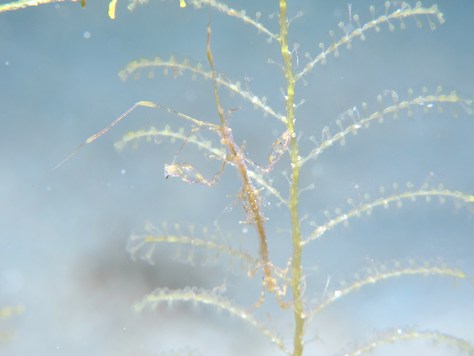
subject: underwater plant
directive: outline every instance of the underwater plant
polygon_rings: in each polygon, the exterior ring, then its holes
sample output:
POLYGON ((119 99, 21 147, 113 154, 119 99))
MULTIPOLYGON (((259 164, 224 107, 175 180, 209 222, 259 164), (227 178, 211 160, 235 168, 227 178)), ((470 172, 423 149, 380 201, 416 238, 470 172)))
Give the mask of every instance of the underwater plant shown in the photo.
MULTIPOLYGON (((178 77, 186 73, 212 81, 217 118, 204 120, 190 114, 149 102, 138 102, 137 106, 155 107, 173 114, 187 126, 177 131, 168 126, 131 132, 115 145, 120 150, 130 143, 147 138, 160 143, 167 140, 180 142, 178 152, 172 162, 165 165, 165 177, 178 178, 185 182, 211 186, 217 185, 225 169, 234 167, 241 181, 235 193, 245 215, 240 224, 251 227, 258 243, 258 254, 240 246, 242 240, 229 238, 222 242, 210 232, 198 233, 192 227, 188 233, 176 229, 148 227, 145 234, 132 237, 129 248, 132 255, 152 260, 163 245, 185 246, 189 254, 187 260, 193 263, 196 250, 203 250, 236 259, 249 276, 262 276, 261 294, 254 308, 276 301, 281 311, 293 315, 292 342, 287 342, 257 317, 258 309, 254 312, 228 299, 226 294, 196 287, 178 289, 158 288, 136 304, 135 309, 140 310, 148 306, 154 309, 163 304, 186 302, 211 305, 216 309, 226 311, 256 328, 284 353, 302 356, 305 345, 305 332, 311 323, 316 322, 321 312, 345 296, 365 287, 391 279, 414 275, 465 278, 464 272, 440 261, 430 262, 413 258, 382 262, 369 258, 370 264, 351 280, 334 283, 330 272, 323 288, 314 288, 305 272, 304 251, 315 245, 339 225, 347 226, 349 221, 383 207, 402 206, 404 202, 419 199, 444 201, 449 200, 472 207, 474 196, 430 182, 432 173, 420 186, 408 182, 403 188, 396 183, 389 188, 381 187, 375 199, 366 194, 358 199, 347 199, 347 207, 322 211, 326 221, 311 220, 314 213, 305 215, 302 206, 312 190, 325 189, 320 182, 304 172, 327 151, 344 145, 355 135, 373 126, 377 122, 417 117, 422 112, 431 113, 435 107, 442 112, 459 108, 470 114, 471 101, 438 86, 431 90, 425 87, 418 92, 410 88, 404 95, 387 88, 377 97, 375 110, 365 103, 351 107, 339 115, 332 127, 324 126, 320 135, 304 137, 312 123, 305 123, 301 131, 297 126, 308 118, 298 110, 306 103, 298 97, 299 84, 307 85, 332 57, 338 57, 344 48, 350 49, 384 26, 393 32, 397 26, 404 30, 410 20, 421 28, 423 17, 431 30, 444 23, 444 17, 435 4, 427 8, 418 2, 412 5, 387 1, 380 12, 370 5, 368 19, 364 21, 348 6, 348 22, 338 22, 339 32, 330 31, 331 43, 319 43, 319 53, 304 53, 305 63, 299 57, 300 45, 290 43, 290 21, 286 1, 280 0, 278 11, 269 18, 278 22, 278 31, 272 31, 264 24, 260 11, 253 17, 224 3, 208 0, 187 2, 195 8, 208 7, 252 27, 272 45, 279 48, 280 60, 270 59, 283 76, 281 91, 285 106, 280 113, 266 98, 255 94, 249 89, 253 83, 236 82, 217 71, 220 61, 211 48, 212 22, 208 28, 206 53, 207 64, 193 63, 187 59, 141 59, 131 62, 119 74, 123 80, 147 70, 153 77, 155 70, 161 69, 178 77), (231 126, 245 106, 252 106, 263 114, 263 120, 271 120, 277 128, 267 129, 271 136, 267 157, 256 159, 247 142, 235 139, 231 126), (181 151, 187 145, 196 145, 208 160, 217 161, 216 173, 205 176, 196 165, 182 160, 181 151), (270 245, 281 239, 292 242, 287 256, 277 263, 272 257, 270 245), (279 235, 271 227, 275 220, 273 209, 286 209, 287 228, 279 235), (224 102, 222 92, 229 92, 243 100, 242 107, 230 112, 224 102), (308 187, 302 189, 302 181, 310 182, 308 187)), ((378 334, 373 340, 346 353, 356 355, 398 340, 427 338, 438 342, 451 344, 471 354, 474 349, 465 341, 438 331, 397 327, 396 329, 378 334)), ((320 95, 310 101, 323 100, 320 95)), ((214 227, 222 231, 217 220, 214 227)))
MULTIPOLYGON (((246 345, 246 353, 299 355, 338 352, 345 355, 362 355, 399 342, 404 350, 425 339, 436 344, 428 349, 448 347, 451 352, 474 354, 474 347, 463 337, 445 330, 399 324, 396 315, 409 298, 421 309, 431 296, 412 298, 402 290, 414 290, 419 283, 433 291, 432 277, 444 277, 460 284, 468 279, 464 270, 454 265, 452 255, 444 256, 446 236, 423 237, 421 225, 434 225, 438 219, 459 218, 459 208, 473 212, 474 195, 461 189, 446 188, 429 169, 419 173, 443 155, 422 133, 430 130, 443 137, 456 125, 447 120, 460 115, 460 121, 473 112, 469 98, 439 85, 407 88, 394 73, 379 79, 385 51, 392 51, 401 58, 411 56, 416 63, 416 53, 396 53, 413 31, 434 30, 446 20, 437 5, 391 1, 362 10, 350 4, 327 18, 341 20, 323 43, 295 43, 292 26, 303 26, 302 32, 319 31, 318 17, 305 14, 318 5, 309 3, 304 15, 293 9, 295 5, 285 0, 275 1, 272 10, 239 10, 236 3, 211 0, 181 0, 178 4, 185 11, 210 9, 212 14, 207 27, 195 29, 202 42, 201 62, 175 56, 135 59, 118 74, 122 80, 144 76, 155 81, 159 71, 177 78, 189 75, 190 83, 183 79, 182 108, 169 107, 158 98, 143 98, 84 142, 54 168, 58 168, 85 145, 93 143, 120 122, 137 113, 137 108, 155 111, 158 123, 153 127, 129 132, 114 146, 120 151, 144 141, 165 146, 164 181, 155 184, 172 184, 173 179, 191 184, 187 188, 218 190, 219 203, 202 192, 199 199, 184 194, 159 203, 163 211, 179 202, 183 209, 208 210, 215 216, 210 225, 200 229, 194 224, 146 224, 144 233, 132 234, 127 248, 133 258, 154 262, 173 253, 179 263, 189 263, 222 281, 212 286, 198 284, 181 287, 160 286, 134 305, 134 310, 177 308, 180 304, 203 305, 214 311, 226 312, 253 330, 271 347, 246 345), (369 94, 376 90, 375 100, 359 103, 352 102, 354 94, 369 94), (252 40, 248 50, 231 40, 236 35, 252 40), (234 25, 224 30, 228 18, 244 26, 243 34, 236 34, 234 25), (385 32, 372 53, 369 44, 378 32, 385 32), (355 76, 362 71, 356 88, 340 88, 354 83, 345 76, 355 76), (223 50, 214 44, 216 36, 227 37, 226 45, 223 50), (373 313, 371 304, 383 303, 384 298, 376 299, 371 293, 385 297, 386 304, 373 313), (363 56, 356 55, 358 45, 370 54, 363 56), (401 291, 385 286, 391 282, 402 286, 401 291), (438 123, 432 128, 426 121, 428 116, 438 123), (343 62, 349 49, 353 59, 343 62), (377 220, 377 226, 370 225, 369 220, 377 220), (385 322, 372 322, 380 316, 385 322), (441 245, 430 245, 439 238, 441 245), (397 35, 392 43, 386 38, 397 35), (346 72, 339 67, 350 66, 346 72)), ((468 170, 470 162, 460 154, 460 176, 468 170)), ((177 345, 194 346, 188 330, 177 345)), ((110 1, 109 16, 115 19, 117 1, 110 1)), ((129 1, 130 11, 148 1, 129 1)), ((240 2, 253 9, 263 4, 240 2)))

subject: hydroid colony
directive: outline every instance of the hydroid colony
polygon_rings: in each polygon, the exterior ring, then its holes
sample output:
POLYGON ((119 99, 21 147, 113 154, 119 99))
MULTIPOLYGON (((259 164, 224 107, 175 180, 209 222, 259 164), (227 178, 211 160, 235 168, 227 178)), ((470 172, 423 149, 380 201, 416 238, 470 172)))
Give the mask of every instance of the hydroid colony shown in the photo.
MULTIPOLYGON (((471 113, 471 101, 458 95, 455 91, 446 92, 440 86, 432 90, 423 87, 419 93, 410 88, 404 96, 390 89, 377 96, 378 109, 372 109, 365 102, 348 110, 336 120, 336 129, 324 128, 319 139, 311 138, 313 146, 308 152, 303 145, 302 132, 298 131, 298 122, 306 119, 297 115, 298 82, 311 79, 311 72, 334 57, 338 57, 343 48, 351 49, 359 40, 364 41, 371 31, 379 32, 384 25, 392 32, 398 27, 404 30, 411 20, 421 28, 425 20, 431 30, 444 23, 443 15, 436 6, 424 7, 420 2, 416 4, 385 2, 382 10, 369 6, 369 20, 364 21, 349 8, 350 24, 338 23, 340 32, 330 31, 331 44, 319 44, 319 54, 306 56, 307 62, 304 66, 297 65, 298 53, 289 41, 290 23, 288 18, 286 1, 280 0, 278 11, 278 33, 272 32, 261 21, 261 14, 252 17, 223 3, 208 0, 188 2, 195 8, 209 7, 255 28, 259 34, 267 37, 269 45, 279 45, 281 57, 280 65, 285 84, 282 92, 285 103, 283 115, 268 104, 266 99, 253 93, 239 82, 235 82, 217 72, 211 44, 211 24, 208 28, 207 64, 192 63, 186 59, 140 59, 132 62, 119 74, 122 80, 141 72, 161 69, 178 77, 186 73, 212 81, 218 121, 204 121, 172 109, 162 108, 190 124, 190 130, 176 132, 166 126, 162 129, 154 128, 129 133, 116 145, 120 150, 130 142, 142 139, 181 141, 181 145, 195 145, 206 153, 206 157, 221 162, 216 175, 207 178, 202 175, 196 165, 179 162, 179 153, 165 169, 165 176, 179 178, 185 182, 214 186, 224 169, 235 168, 242 185, 236 193, 245 213, 244 222, 253 226, 259 247, 257 252, 243 251, 231 241, 223 242, 194 232, 186 233, 164 229, 150 229, 148 234, 133 237, 130 247, 132 255, 140 254, 148 258, 159 253, 159 244, 186 245, 191 250, 202 249, 214 251, 238 260, 245 266, 249 276, 262 275, 261 296, 256 305, 262 307, 270 298, 276 300, 282 313, 293 314, 292 343, 278 335, 289 335, 288 329, 277 333, 258 318, 259 313, 248 306, 244 307, 211 290, 188 288, 173 290, 158 288, 135 306, 138 311, 149 305, 155 309, 159 304, 183 301, 212 305, 218 310, 224 310, 256 328, 284 353, 299 355, 304 354, 305 332, 323 310, 342 298, 364 287, 391 279, 414 275, 428 276, 433 275, 462 279, 466 277, 464 272, 443 263, 430 263, 414 259, 389 261, 368 267, 351 279, 329 289, 330 275, 323 294, 311 287, 305 275, 303 251, 308 245, 315 243, 339 225, 347 225, 353 218, 368 214, 381 207, 402 206, 403 202, 422 198, 429 202, 434 198, 442 202, 448 199, 471 207, 474 200, 474 196, 463 192, 447 189, 441 184, 432 186, 427 179, 419 188, 409 181, 403 189, 395 183, 391 188, 381 188, 377 198, 366 195, 360 200, 348 199, 348 207, 324 215, 328 218, 325 223, 307 222, 300 210, 302 188, 299 177, 307 166, 337 144, 345 144, 347 139, 370 127, 375 122, 417 115, 420 108, 428 115, 435 107, 439 110, 456 107, 471 113), (266 163, 259 165, 254 162, 242 142, 236 142, 232 136, 231 119, 232 113, 226 112, 221 99, 222 92, 230 92, 256 108, 282 128, 275 134, 266 163), (264 201, 271 201, 287 209, 290 229, 283 238, 291 239, 292 252, 288 254, 286 263, 278 265, 273 262, 268 247, 277 237, 267 234, 273 220, 267 220, 264 201), (289 185, 283 191, 274 185, 275 176, 284 171, 289 185), (323 295, 315 301, 314 295, 323 295)), ((396 328, 379 334, 369 342, 350 350, 347 354, 362 354, 388 343, 410 339, 429 339, 452 345, 471 354, 474 350, 466 341, 438 331, 425 331, 414 328, 396 328)))
MULTIPOLYGON (((232 4, 211 0, 181 0, 178 5, 185 10, 208 8, 215 13, 254 28, 255 32, 268 40, 268 46, 278 47, 279 59, 270 59, 270 65, 275 64, 282 83, 281 94, 284 104, 280 106, 251 91, 251 83, 235 81, 219 71, 220 63, 226 59, 215 56, 212 37, 220 30, 211 23, 202 32, 207 32, 203 62, 198 64, 186 59, 141 58, 131 62, 118 74, 123 81, 144 72, 153 78, 157 69, 178 77, 189 73, 193 79, 202 79, 212 83, 213 117, 202 118, 176 108, 170 108, 160 101, 141 100, 105 128, 89 138, 75 151, 101 137, 138 107, 156 110, 158 117, 171 114, 183 127, 177 128, 165 124, 128 133, 115 147, 120 150, 141 140, 176 145, 176 153, 163 168, 165 177, 214 188, 228 171, 233 171, 239 182, 227 195, 235 197, 241 207, 238 225, 248 227, 246 239, 254 239, 256 249, 251 251, 238 236, 223 239, 217 219, 209 228, 200 231, 193 227, 146 226, 146 233, 132 236, 128 247, 131 254, 152 261, 160 256, 161 248, 172 246, 186 255, 186 262, 196 264, 195 255, 202 251, 207 261, 217 254, 225 264, 238 260, 238 272, 248 279, 254 295, 259 296, 250 305, 234 301, 226 282, 219 288, 208 289, 194 286, 177 289, 157 288, 135 305, 135 310, 182 302, 207 305, 216 310, 224 310, 258 332, 284 354, 297 355, 323 353, 319 338, 310 342, 312 325, 319 322, 323 311, 369 286, 389 280, 431 276, 449 277, 458 280, 466 279, 465 272, 438 260, 431 262, 411 257, 379 262, 361 260, 367 266, 360 272, 350 271, 348 280, 332 281, 332 272, 322 276, 323 284, 314 283, 309 273, 323 273, 324 269, 303 253, 310 249, 320 251, 336 229, 382 208, 402 207, 405 202, 420 200, 443 203, 449 199, 456 205, 473 209, 474 198, 472 194, 432 183, 430 177, 421 184, 409 183, 380 187, 375 198, 363 192, 358 198, 348 198, 346 205, 340 208, 311 211, 309 217, 305 215, 302 200, 322 186, 319 181, 309 190, 301 183, 308 180, 308 170, 328 152, 358 139, 359 132, 370 132, 376 123, 413 118, 422 114, 437 116, 435 110, 463 116, 472 113, 470 100, 440 86, 418 90, 408 89, 405 94, 384 87, 373 104, 363 103, 346 110, 318 135, 307 135, 300 127, 308 127, 308 121, 318 117, 317 111, 311 119, 300 114, 299 107, 305 103, 299 95, 306 82, 313 81, 313 73, 335 57, 351 55, 342 51, 367 40, 373 32, 407 30, 407 35, 417 27, 427 27, 432 30, 445 21, 443 14, 436 5, 424 6, 419 2, 414 3, 387 1, 379 8, 369 5, 367 13, 361 16, 348 7, 348 22, 339 22, 337 31, 330 31, 330 43, 320 43, 317 51, 309 48, 304 56, 298 46, 291 42, 291 29, 287 5, 291 6, 290 12, 294 13, 293 5, 284 0, 275 1, 275 13, 248 15, 246 11, 234 9, 232 4), (237 138, 234 118, 240 111, 226 105, 229 94, 239 98, 244 106, 254 107, 264 120, 272 121, 272 139, 265 161, 257 162, 243 140, 237 138), (203 160, 196 162, 183 161, 182 149, 196 146, 203 155, 203 160), (288 228, 277 234, 278 222, 267 217, 274 213, 274 209, 281 209, 288 228), (280 239, 286 241, 291 248, 279 252, 279 259, 272 256, 280 239), (203 173, 199 166, 214 162, 216 168, 211 174, 203 173), (275 325, 280 318, 292 322, 282 329, 275 325), (261 310, 271 310, 272 322, 262 316, 261 310), (252 283, 260 277, 262 283, 252 283), (273 309, 264 309, 273 303, 273 309)), ((345 349, 344 354, 357 355, 370 352, 391 343, 426 339, 455 348, 456 352, 474 354, 474 348, 467 341, 443 331, 394 325, 394 329, 378 332, 373 339, 345 349)), ((117 1, 110 1, 109 18, 115 18, 117 1)), ((133 9, 144 1, 131 1, 128 8, 133 9)), ((327 256, 340 255, 340 251, 322 251, 327 256)), ((358 253, 349 251, 347 258, 358 258, 358 253)), ((326 326, 318 324, 318 330, 324 330, 326 326)), ((318 97, 311 101, 326 99, 318 97)))

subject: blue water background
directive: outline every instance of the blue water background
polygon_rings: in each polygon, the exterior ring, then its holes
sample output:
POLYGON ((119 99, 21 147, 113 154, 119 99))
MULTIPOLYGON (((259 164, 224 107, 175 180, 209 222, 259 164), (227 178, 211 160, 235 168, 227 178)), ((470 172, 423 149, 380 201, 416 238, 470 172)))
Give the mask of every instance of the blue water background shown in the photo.
MULTIPOLYGON (((151 81, 144 70, 138 80, 121 81, 117 73, 133 59, 158 57, 206 63, 206 28, 211 19, 213 52, 218 71, 266 100, 278 112, 284 112, 279 46, 251 27, 210 9, 180 9, 177 1, 155 1, 128 13, 125 2, 118 2, 116 21, 107 17, 107 3, 89 1, 83 10, 78 3, 61 3, 0 14, 0 305, 22 305, 24 313, 0 322, 0 330, 13 333, 11 340, 0 344, 1 355, 154 355, 173 350, 194 350, 201 355, 273 355, 277 352, 257 331, 225 313, 217 314, 208 308, 183 305, 135 314, 131 305, 157 287, 179 288, 185 286, 220 287, 224 280, 230 297, 249 308, 259 298, 259 276, 249 283, 235 274, 247 274, 237 266, 226 274, 227 259, 206 267, 175 262, 169 248, 155 254, 155 266, 131 259, 125 248, 131 233, 142 233, 147 220, 159 228, 163 222, 179 224, 184 232, 192 222, 202 238, 202 227, 219 225, 218 237, 256 252, 257 242, 251 226, 234 223, 246 219, 237 197, 240 187, 238 176, 230 166, 216 187, 211 188, 164 178, 163 166, 175 160, 195 163, 210 177, 220 167, 190 145, 177 155, 179 145, 140 144, 139 148, 116 152, 113 144, 129 131, 168 124, 175 129, 186 125, 164 112, 142 107, 56 170, 51 169, 82 142, 140 100, 149 100, 217 123, 211 82, 185 75, 177 79, 156 70, 151 81)), ((337 288, 337 280, 352 280, 358 270, 395 260, 408 267, 408 258, 462 269, 472 277, 458 281, 436 277, 408 277, 381 283, 349 295, 315 317, 307 332, 307 351, 334 354, 391 327, 415 327, 454 334, 474 343, 474 287, 474 216, 473 205, 419 201, 403 203, 403 208, 375 209, 371 215, 351 220, 348 227, 337 226, 320 241, 309 244, 304 256, 308 304, 337 288)), ((329 57, 326 66, 317 66, 298 88, 298 100, 307 100, 297 110, 297 125, 304 154, 314 147, 309 137, 319 140, 324 126, 337 133, 337 117, 348 123, 347 110, 355 108, 362 114, 362 102, 368 102, 370 112, 378 110, 377 95, 395 89, 402 101, 411 87, 417 97, 425 84, 431 94, 439 84, 447 92, 456 89, 461 97, 474 99, 474 2, 467 0, 439 2, 447 23, 430 32, 428 19, 420 17, 423 28, 418 30, 414 19, 406 19, 407 30, 390 32, 385 25, 379 33, 367 32, 367 41, 354 40, 352 50, 341 49, 339 58, 329 57)), ((307 164, 302 176, 302 188, 314 182, 316 188, 302 193, 303 233, 312 232, 309 222, 323 223, 335 209, 348 210, 347 198, 363 204, 365 193, 377 200, 382 185, 388 194, 404 191, 407 181, 417 186, 444 187, 474 194, 474 119, 460 106, 444 106, 444 113, 415 111, 413 119, 401 112, 398 121, 386 116, 383 125, 374 124, 307 164)), ((338 21, 350 26, 347 1, 298 1, 289 5, 290 18, 302 10, 304 15, 291 21, 291 43, 297 42, 294 65, 301 70, 308 60, 304 54, 318 55, 318 42, 331 43, 330 28, 340 37, 338 21)), ((225 109, 233 109, 230 119, 236 140, 256 162, 265 162, 271 143, 283 128, 281 123, 222 91, 225 109)), ((266 197, 270 253, 280 267, 286 264, 290 243, 288 216, 272 197, 266 197)), ((255 312, 291 345, 291 313, 279 311, 272 303, 255 312)), ((277 28, 276 5, 267 0, 264 5, 232 0, 235 9, 247 8, 249 17, 261 10, 263 23, 274 32, 277 28)), ((454 355, 457 349, 415 343, 400 351, 396 347, 381 349, 379 354, 410 354, 408 350, 427 349, 440 355, 454 355)), ((350 8, 364 22, 370 20, 369 2, 359 1, 350 8)), ((284 157, 273 173, 276 186, 286 189, 286 178, 280 173, 289 162, 284 157)), ((384 13, 383 3, 376 6, 376 16, 384 13)))

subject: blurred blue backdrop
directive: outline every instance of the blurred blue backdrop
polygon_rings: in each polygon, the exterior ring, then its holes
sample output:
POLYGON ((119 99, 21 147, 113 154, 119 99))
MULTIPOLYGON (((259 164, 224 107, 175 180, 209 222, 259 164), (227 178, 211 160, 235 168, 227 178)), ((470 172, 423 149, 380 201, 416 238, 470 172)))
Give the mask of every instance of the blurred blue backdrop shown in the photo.
MULTIPOLYGON (((138 80, 121 81, 117 73, 133 59, 172 56, 206 64, 206 26, 211 19, 213 52, 218 71, 266 100, 278 112, 284 112, 279 48, 250 26, 209 9, 179 8, 178 1, 154 1, 129 12, 124 1, 118 1, 116 21, 107 17, 107 1, 89 1, 83 10, 78 3, 59 3, 0 14, 0 305, 23 305, 24 313, 0 322, 0 332, 13 332, 11 340, 0 343, 1 355, 155 355, 176 350, 205 355, 274 355, 277 350, 239 320, 194 307, 179 306, 173 310, 133 314, 132 304, 157 287, 199 286, 213 288, 223 283, 227 261, 222 261, 216 268, 184 265, 158 252, 154 266, 131 259, 125 248, 131 232, 141 233, 146 222, 203 226, 219 225, 230 242, 251 249, 258 245, 252 230, 235 222, 246 219, 238 200, 239 184, 234 170, 228 169, 217 186, 209 188, 164 178, 163 165, 174 160, 180 145, 141 144, 136 150, 115 151, 113 144, 129 131, 168 124, 176 129, 183 125, 174 116, 142 107, 56 170, 51 169, 90 135, 102 128, 139 100, 150 100, 212 122, 216 116, 211 83, 200 78, 164 76, 159 69, 150 81, 144 71, 138 80)), ((474 97, 474 1, 439 2, 447 22, 431 32, 428 19, 419 17, 420 30, 413 19, 405 19, 407 30, 390 32, 385 25, 380 33, 368 32, 366 42, 356 39, 351 50, 342 49, 339 58, 328 58, 327 65, 315 67, 298 89, 299 99, 306 99, 297 112, 303 152, 308 152, 326 126, 335 134, 337 118, 349 120, 343 113, 367 101, 371 112, 379 109, 375 96, 394 89, 402 100, 410 87, 419 96, 425 84, 432 94, 439 84, 448 92, 455 88, 462 97, 474 97)), ((309 222, 324 223, 326 212, 348 209, 347 198, 362 202, 366 193, 378 199, 380 186, 393 193, 393 182, 403 190, 408 180, 418 187, 425 183, 474 194, 474 121, 461 106, 444 106, 444 113, 415 111, 413 119, 402 113, 397 121, 387 117, 383 125, 374 124, 308 164, 302 178, 302 187, 314 183, 316 188, 302 195, 301 215, 309 215, 303 226, 305 234, 311 231, 309 222)), ((351 279, 362 267, 397 260, 408 266, 406 257, 441 265, 441 260, 474 276, 474 233, 473 206, 417 202, 379 210, 331 231, 322 240, 308 245, 305 257, 308 303, 319 298, 339 280, 351 279)), ((316 317, 307 330, 309 354, 333 354, 389 327, 415 327, 450 333, 474 342, 474 290, 472 280, 456 282, 434 277, 398 279, 353 293, 316 317)), ((319 54, 318 42, 331 43, 330 28, 340 37, 339 21, 350 26, 348 1, 302 1, 290 2, 291 32, 296 69, 302 69, 308 60, 304 53, 319 54)), ((238 108, 230 117, 237 143, 243 144, 255 162, 265 161, 271 144, 282 129, 281 123, 262 114, 237 98, 222 94, 226 109, 238 108)), ((268 196, 266 207, 271 254, 280 266, 285 266, 289 242, 287 214, 268 196)), ((232 298, 249 307, 259 296, 259 277, 249 283, 230 273, 225 285, 232 298)), ((260 10, 261 20, 270 30, 277 31, 276 2, 231 1, 233 7, 253 17, 260 10)), ((291 314, 269 306, 255 312, 291 344, 291 314)), ((219 168, 188 145, 177 159, 198 163, 209 176, 219 168)), ((354 2, 349 9, 365 22, 371 19, 367 0, 354 2)), ((272 175, 285 194, 286 179, 280 174, 288 160, 281 160, 272 175)), ((431 354, 452 355, 459 351, 440 346, 431 354)), ((387 347, 379 355, 410 353, 387 347)), ((382 4, 376 6, 376 16, 385 13, 382 4)))

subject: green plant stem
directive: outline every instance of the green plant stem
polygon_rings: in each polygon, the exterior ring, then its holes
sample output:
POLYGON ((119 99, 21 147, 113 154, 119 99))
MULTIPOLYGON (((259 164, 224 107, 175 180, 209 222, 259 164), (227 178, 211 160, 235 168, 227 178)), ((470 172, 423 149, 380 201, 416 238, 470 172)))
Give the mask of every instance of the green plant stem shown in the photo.
POLYGON ((292 262, 292 283, 291 281, 294 305, 294 315, 295 323, 293 356, 301 356, 303 353, 303 341, 304 319, 301 284, 302 272, 301 262, 302 258, 302 254, 301 233, 298 212, 298 196, 300 165, 299 151, 295 131, 294 95, 295 93, 295 80, 293 71, 291 54, 288 47, 288 35, 287 0, 280 0, 280 12, 279 16, 280 36, 280 45, 283 63, 285 77, 287 84, 285 103, 286 107, 286 121, 287 127, 290 137, 290 154, 292 174, 291 180, 289 206, 291 218, 292 232, 293 257, 292 262))

